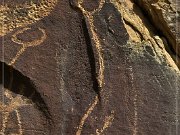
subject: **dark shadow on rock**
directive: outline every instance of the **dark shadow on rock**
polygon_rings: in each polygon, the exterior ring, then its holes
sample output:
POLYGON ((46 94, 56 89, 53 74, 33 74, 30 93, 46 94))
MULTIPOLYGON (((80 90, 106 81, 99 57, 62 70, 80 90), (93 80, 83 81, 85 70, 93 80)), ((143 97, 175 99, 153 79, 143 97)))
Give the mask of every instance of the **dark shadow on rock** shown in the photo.
POLYGON ((50 125, 52 122, 51 116, 48 110, 48 108, 42 97, 40 93, 37 92, 36 87, 30 79, 31 78, 29 78, 25 76, 21 73, 12 67, 2 62, 0 62, 0 84, 5 88, 16 94, 22 95, 23 96, 27 98, 33 102, 36 106, 39 111, 43 113, 43 114, 46 118, 48 121, 50 125), (10 86, 11 79, 13 76, 13 79, 11 87, 10 86), (23 86, 23 91, 22 89, 23 86))

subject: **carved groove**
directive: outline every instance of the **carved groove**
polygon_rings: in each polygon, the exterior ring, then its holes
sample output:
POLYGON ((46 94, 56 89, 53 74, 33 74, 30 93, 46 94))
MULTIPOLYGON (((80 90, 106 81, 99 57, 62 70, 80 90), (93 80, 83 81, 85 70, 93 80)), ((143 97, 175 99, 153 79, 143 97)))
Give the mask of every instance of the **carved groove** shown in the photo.
POLYGON ((100 93, 100 89, 98 85, 97 74, 96 68, 96 64, 95 55, 93 50, 93 46, 91 42, 91 40, 86 24, 85 20, 83 18, 82 22, 82 26, 84 34, 87 47, 87 50, 89 61, 91 68, 91 74, 93 82, 93 88, 94 90, 97 94, 99 99, 101 99, 100 93))

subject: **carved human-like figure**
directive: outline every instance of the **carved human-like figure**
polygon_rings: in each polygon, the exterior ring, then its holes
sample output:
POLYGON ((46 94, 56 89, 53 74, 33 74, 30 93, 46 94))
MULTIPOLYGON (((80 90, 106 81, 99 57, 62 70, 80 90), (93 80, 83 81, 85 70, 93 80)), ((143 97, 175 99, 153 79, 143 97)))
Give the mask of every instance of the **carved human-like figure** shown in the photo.
MULTIPOLYGON (((17 28, 22 28, 13 34, 11 40, 18 45, 22 46, 15 56, 8 65, 13 66, 20 56, 24 53, 26 49, 30 47, 34 47, 43 43, 47 36, 45 30, 41 28, 37 28, 42 34, 43 35, 39 38, 29 42, 26 42, 18 39, 17 36, 27 30, 32 29, 25 26, 35 23, 40 20, 46 16, 48 16, 54 8, 58 0, 40 0, 42 1, 38 2, 35 0, 32 1, 19 2, 15 3, 13 2, 15 1, 5 3, 5 1, 1 2, 0 9, 0 37, 12 32, 17 28)), ((0 133, 1 135, 5 135, 5 132, 8 120, 10 113, 15 112, 17 117, 18 123, 19 131, 18 135, 22 135, 23 133, 22 124, 21 120, 20 113, 17 108, 24 106, 31 105, 33 104, 28 104, 25 99, 24 100, 20 94, 15 97, 14 98, 10 90, 2 88, 2 93, 1 93, 3 97, 8 99, 10 101, 9 102, 5 104, 5 102, 0 102, 0 111, 2 115, 2 128, 0 129, 0 133)), ((12 68, 11 74, 11 78, 9 84, 9 88, 11 89, 13 81, 13 70, 12 68)))

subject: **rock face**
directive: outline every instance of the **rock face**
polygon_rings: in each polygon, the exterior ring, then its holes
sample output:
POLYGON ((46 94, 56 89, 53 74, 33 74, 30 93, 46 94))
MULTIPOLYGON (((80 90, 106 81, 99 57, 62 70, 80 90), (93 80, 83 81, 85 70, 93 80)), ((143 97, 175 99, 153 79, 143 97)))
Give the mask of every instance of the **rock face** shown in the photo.
POLYGON ((154 0, 148 0, 150 1, 144 0, 135 0, 135 1, 148 15, 150 19, 161 35, 165 37, 168 43, 169 44, 165 47, 169 48, 169 52, 171 51, 178 55, 173 56, 173 57, 178 64, 179 66, 180 48, 180 26, 179 28, 180 20, 180 2, 179 2, 175 0, 158 0, 160 1, 154 0), (178 56, 178 57, 175 56, 179 55, 178 56), (175 57, 177 58, 174 58, 175 57))
POLYGON ((26 1, 14 0, 18 2, 8 0, 7 3, 0 3, 0 36, 1 68, 0 72, 1 76, 0 81, 1 85, 0 96, 0 134, 5 135, 15 134, 20 135, 102 135, 167 135, 178 135, 180 132, 180 127, 179 123, 180 119, 180 72, 178 67, 179 53, 179 28, 178 24, 179 16, 179 10, 176 5, 175 1, 135 0, 96 0, 92 1, 88 0, 38 0, 26 1))

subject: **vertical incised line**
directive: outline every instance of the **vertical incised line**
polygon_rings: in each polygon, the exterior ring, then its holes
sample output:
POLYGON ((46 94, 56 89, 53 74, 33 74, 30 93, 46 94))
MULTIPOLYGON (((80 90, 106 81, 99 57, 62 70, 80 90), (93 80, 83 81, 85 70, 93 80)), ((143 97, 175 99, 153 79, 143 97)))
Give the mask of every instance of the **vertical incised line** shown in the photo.
POLYGON ((18 110, 17 109, 15 110, 18 122, 19 130, 19 135, 23 135, 22 129, 22 125, 20 115, 18 110))
POLYGON ((132 89, 134 93, 133 101, 134 109, 134 113, 133 128, 133 135, 137 135, 138 131, 138 96, 136 88, 134 88, 134 78, 133 69, 131 65, 130 67, 129 70, 130 68, 130 73, 131 79, 132 89))
POLYGON ((2 117, 3 115, 2 120, 3 118, 2 125, 1 133, 3 133, 3 135, 4 135, 6 127, 7 121, 8 123, 9 112, 5 112, 7 111, 3 112, 2 113, 2 117))

